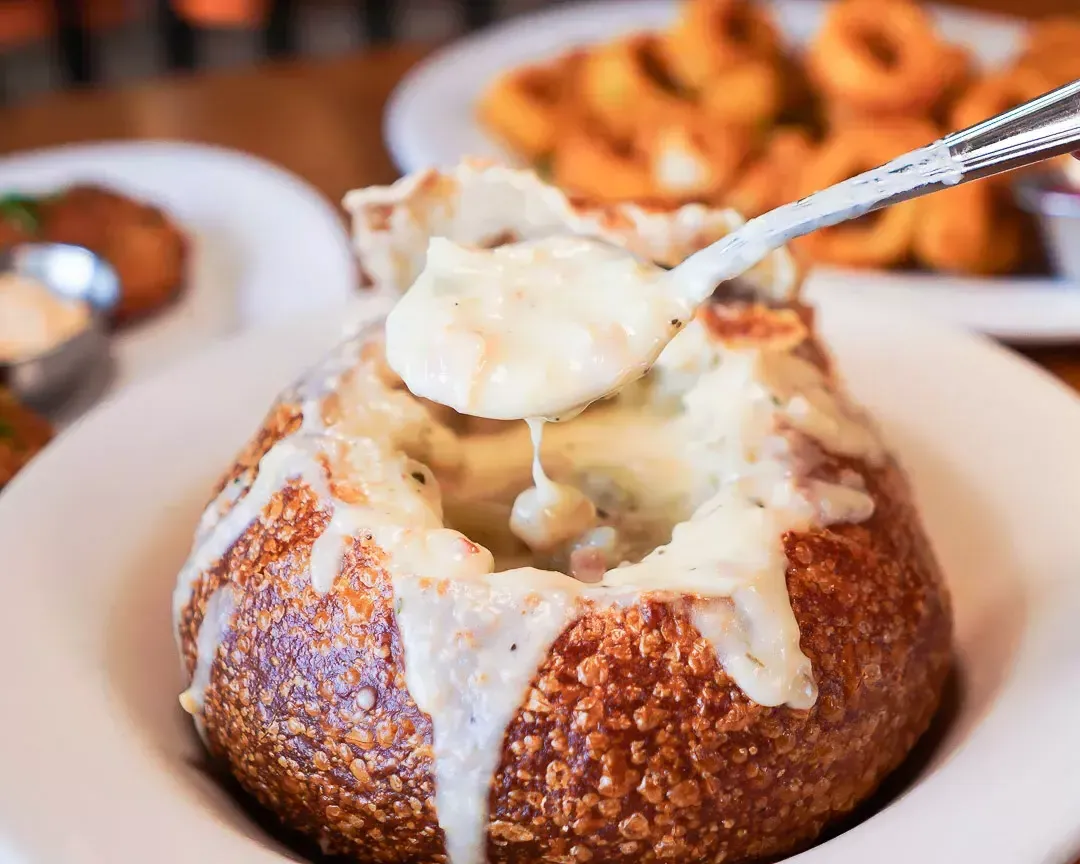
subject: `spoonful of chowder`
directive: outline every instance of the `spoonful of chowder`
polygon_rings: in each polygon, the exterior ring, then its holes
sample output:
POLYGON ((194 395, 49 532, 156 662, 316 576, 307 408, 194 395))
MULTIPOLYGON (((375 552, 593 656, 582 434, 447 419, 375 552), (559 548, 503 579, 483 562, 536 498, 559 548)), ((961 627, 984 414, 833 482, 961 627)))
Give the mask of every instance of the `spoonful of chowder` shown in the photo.
POLYGON ((425 269, 386 319, 387 361, 415 394, 474 416, 502 420, 542 417, 556 421, 578 413, 586 406, 645 373, 667 342, 694 313, 694 301, 670 289, 668 272, 601 241, 575 236, 553 236, 544 239, 506 245, 488 250, 461 247, 443 238, 431 239, 425 269))

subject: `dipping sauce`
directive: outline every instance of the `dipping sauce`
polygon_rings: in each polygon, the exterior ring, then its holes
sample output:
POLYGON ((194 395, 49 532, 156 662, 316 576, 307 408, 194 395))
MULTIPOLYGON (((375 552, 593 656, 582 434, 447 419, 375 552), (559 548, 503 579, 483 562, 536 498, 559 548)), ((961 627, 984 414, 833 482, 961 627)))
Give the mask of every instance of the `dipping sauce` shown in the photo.
POLYGON ((90 305, 84 300, 70 300, 60 297, 36 280, 10 273, 0 276, 0 363, 14 363, 44 354, 67 341, 89 326, 91 321, 90 305))

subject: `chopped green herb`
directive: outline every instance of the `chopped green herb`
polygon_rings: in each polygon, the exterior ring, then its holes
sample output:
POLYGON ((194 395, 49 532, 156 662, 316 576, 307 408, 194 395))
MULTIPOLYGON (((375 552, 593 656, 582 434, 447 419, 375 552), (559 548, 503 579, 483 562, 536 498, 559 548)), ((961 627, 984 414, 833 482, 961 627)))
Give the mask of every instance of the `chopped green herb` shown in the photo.
POLYGON ((15 429, 10 423, 2 418, 0 418, 0 439, 14 439, 15 435, 15 429))
POLYGON ((394 610, 396 615, 400 614, 403 608, 403 599, 399 597, 395 601, 394 610))
POLYGON ((39 231, 41 222, 39 203, 36 199, 17 194, 11 194, 0 197, 0 218, 16 224, 28 233, 35 234, 39 231))

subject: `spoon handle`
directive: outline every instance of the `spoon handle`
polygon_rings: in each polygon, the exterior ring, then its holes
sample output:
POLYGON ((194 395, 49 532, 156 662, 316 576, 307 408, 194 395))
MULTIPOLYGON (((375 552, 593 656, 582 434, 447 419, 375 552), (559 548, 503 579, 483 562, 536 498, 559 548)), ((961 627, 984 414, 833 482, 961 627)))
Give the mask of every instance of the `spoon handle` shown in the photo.
POLYGON ((1080 149, 1080 79, 1047 93, 1017 107, 946 137, 944 142, 958 163, 965 181, 984 177, 1022 167, 1080 149))
POLYGON ((672 271, 675 287, 692 305, 704 302, 719 284, 741 274, 763 260, 772 251, 802 235, 863 216, 878 209, 970 181, 1031 164, 1080 149, 1080 79, 987 120, 897 158, 881 166, 759 216, 732 233, 687 258, 672 271))

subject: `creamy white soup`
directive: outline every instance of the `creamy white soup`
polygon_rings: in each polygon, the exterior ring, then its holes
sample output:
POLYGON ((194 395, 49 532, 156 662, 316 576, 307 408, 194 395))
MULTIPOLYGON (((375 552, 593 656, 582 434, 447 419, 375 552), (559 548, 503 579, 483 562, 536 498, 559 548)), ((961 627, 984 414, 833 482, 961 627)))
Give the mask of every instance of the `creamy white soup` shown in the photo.
POLYGON ((425 268, 388 316, 386 328, 388 362, 414 393, 467 414, 494 419, 553 418, 572 413, 644 373, 671 338, 693 314, 693 304, 666 289, 669 275, 663 269, 599 240, 570 236, 553 237, 485 249, 464 247, 442 238, 431 239, 425 268))

